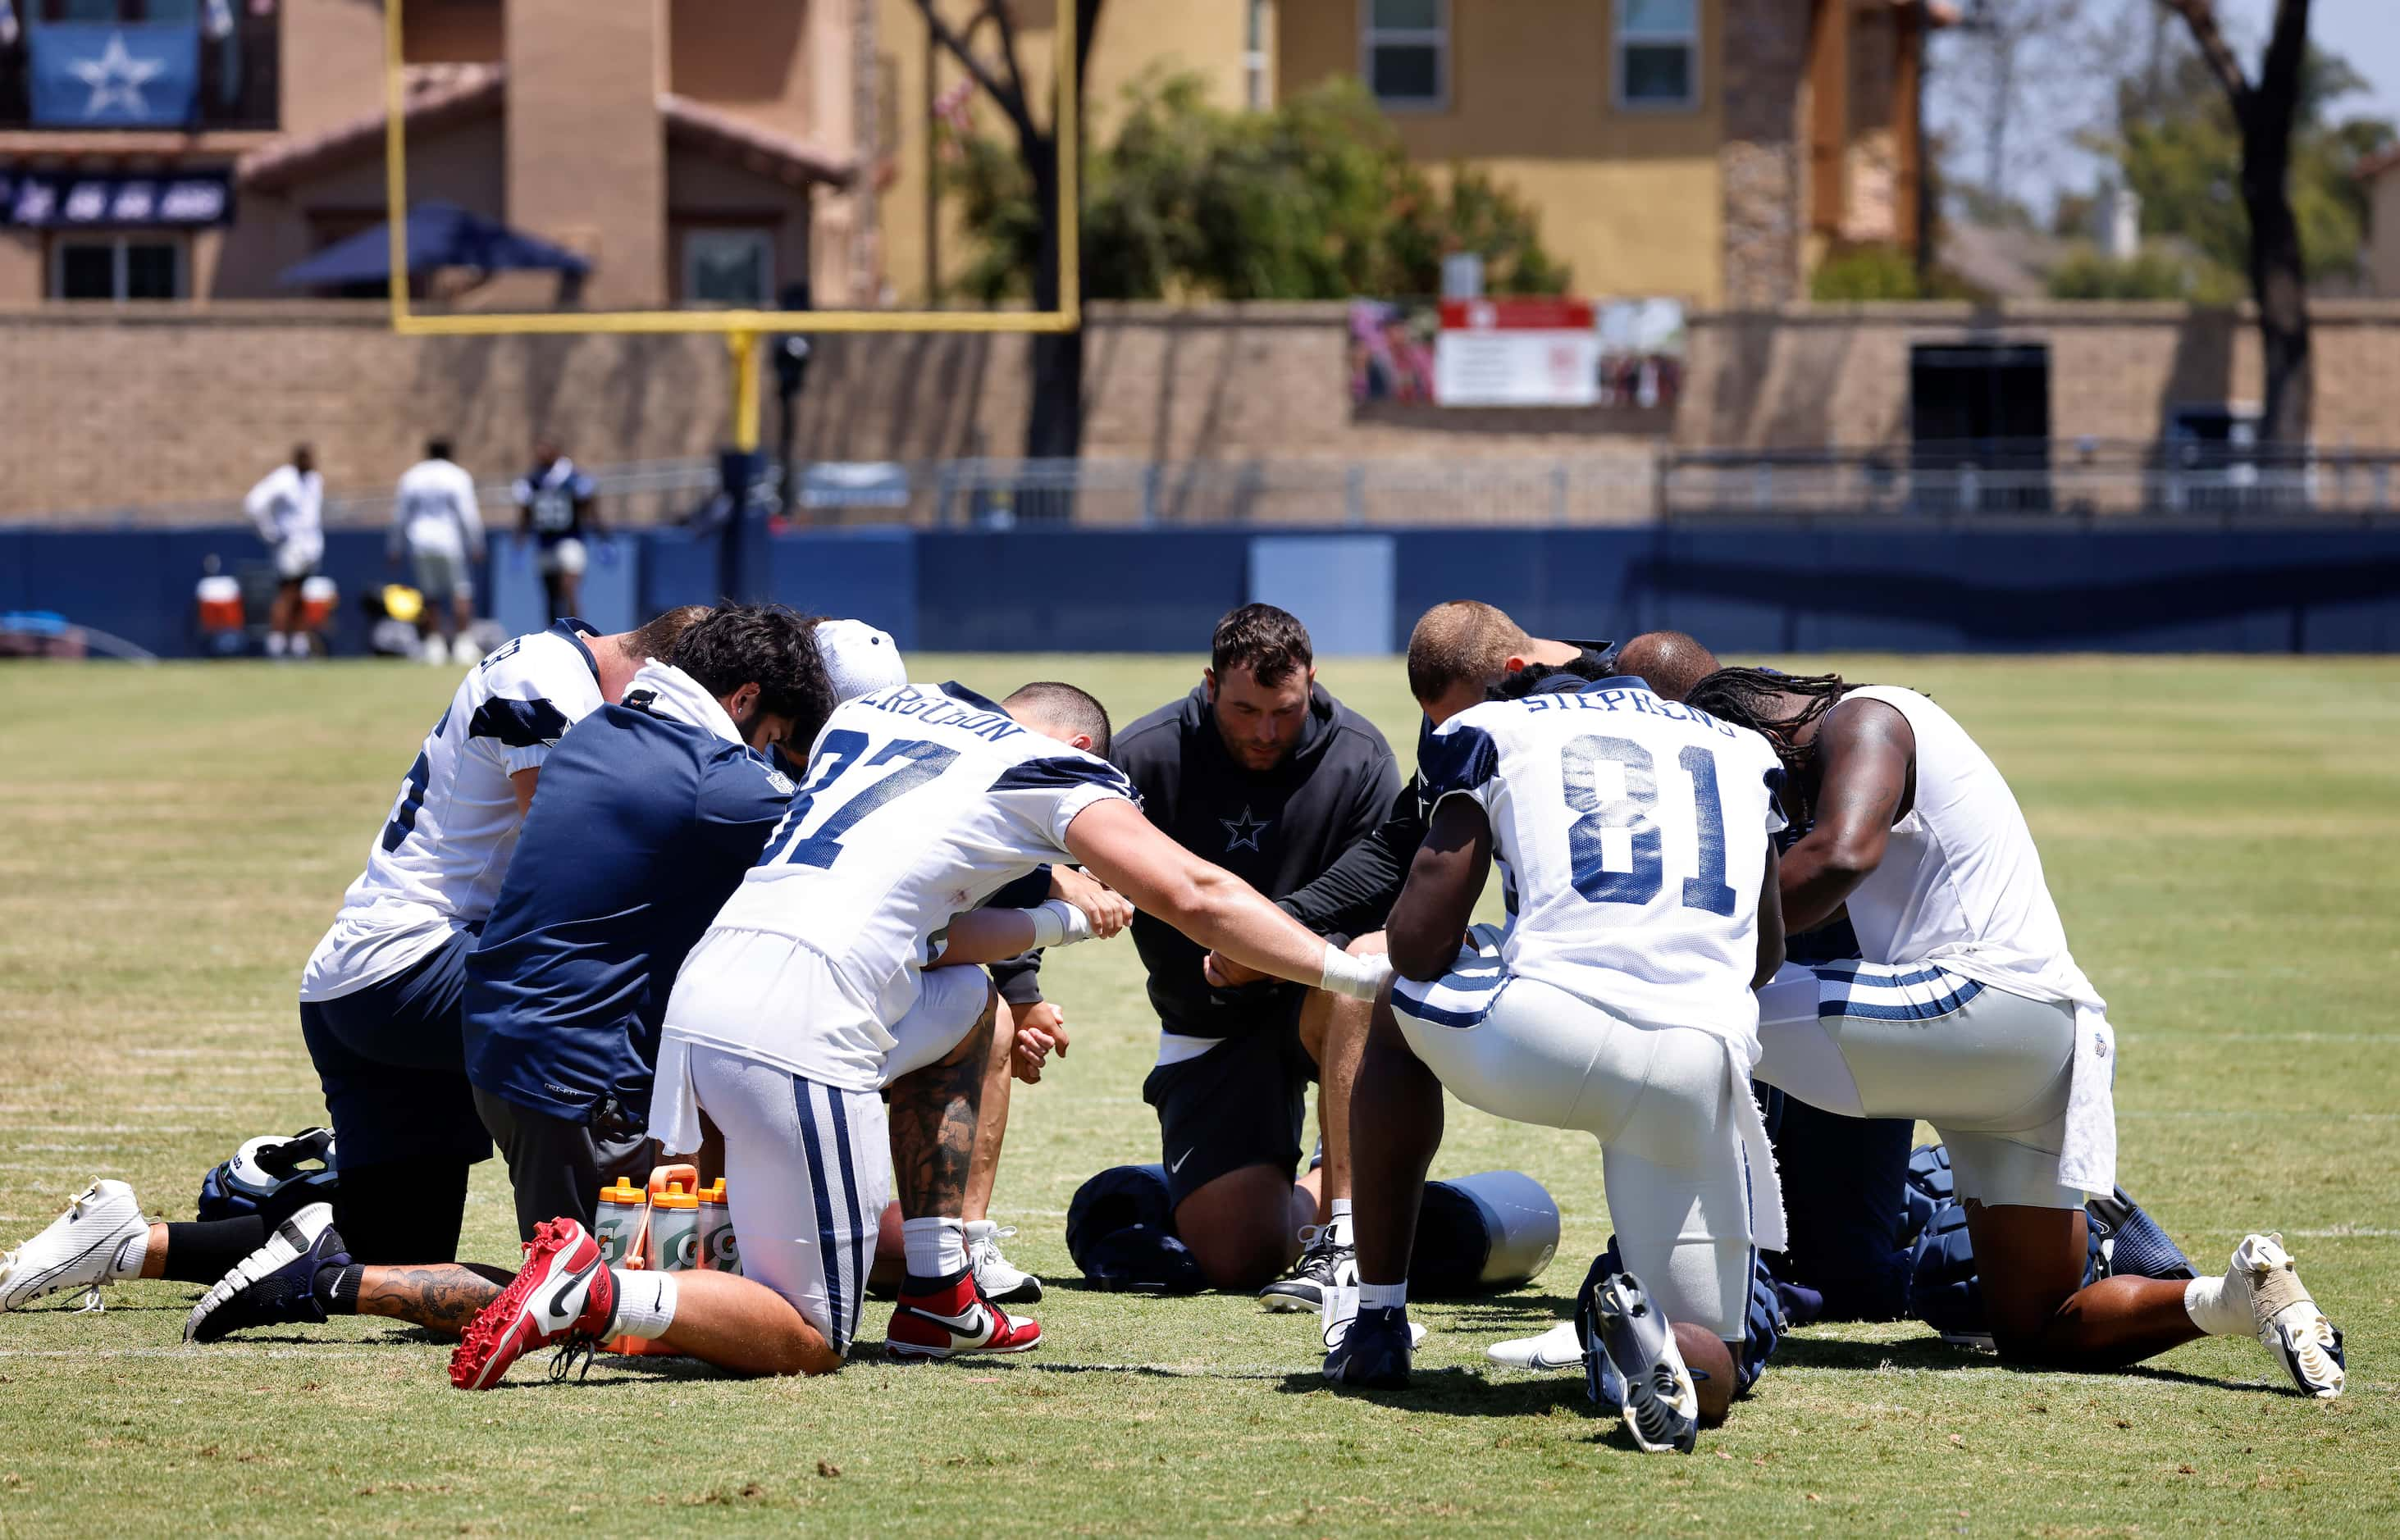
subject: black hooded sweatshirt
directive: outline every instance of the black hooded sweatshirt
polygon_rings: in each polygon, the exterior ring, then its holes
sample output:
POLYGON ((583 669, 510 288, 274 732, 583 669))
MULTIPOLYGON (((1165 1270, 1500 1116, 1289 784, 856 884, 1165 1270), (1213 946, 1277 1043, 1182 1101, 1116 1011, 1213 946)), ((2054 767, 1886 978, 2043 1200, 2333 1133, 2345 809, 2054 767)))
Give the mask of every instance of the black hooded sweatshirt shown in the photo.
MULTIPOLYGON (((1338 945, 1382 926, 1393 894, 1380 883, 1353 893, 1346 886, 1311 887, 1353 846, 1376 836, 1400 788, 1395 756, 1375 726, 1314 685, 1308 719, 1294 752, 1272 771, 1252 772, 1226 751, 1202 687, 1139 719, 1116 736, 1112 758, 1140 791, 1147 817, 1179 844, 1249 882, 1305 926, 1338 945)), ((1232 1037, 1285 1020, 1299 986, 1274 980, 1233 989, 1212 989, 1201 974, 1204 949, 1164 921, 1141 912, 1132 922, 1134 939, 1148 974, 1149 994, 1166 1031, 1198 1037, 1232 1037)))

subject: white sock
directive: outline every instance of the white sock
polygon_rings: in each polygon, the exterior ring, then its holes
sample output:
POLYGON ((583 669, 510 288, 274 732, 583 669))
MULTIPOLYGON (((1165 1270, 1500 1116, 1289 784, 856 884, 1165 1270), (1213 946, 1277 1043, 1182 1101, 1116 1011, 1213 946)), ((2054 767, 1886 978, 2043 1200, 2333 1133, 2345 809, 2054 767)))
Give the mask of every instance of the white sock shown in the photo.
POLYGON ((104 1281, 114 1283, 139 1278, 145 1260, 149 1243, 150 1227, 145 1223, 120 1244, 107 1265, 104 1281))
POLYGON ((1330 1204, 1330 1226, 1334 1243, 1340 1246, 1355 1246, 1355 1236, 1353 1222, 1353 1200, 1348 1198, 1333 1198, 1330 1204))
POLYGON ((947 1278, 962 1271, 968 1266, 964 1222, 957 1218, 904 1219, 902 1227, 907 1270, 911 1277, 925 1280, 947 1278))
POLYGON ((2199 1277, 2187 1283, 2183 1302, 2187 1314, 2196 1326, 2210 1335, 2248 1336, 2255 1330, 2248 1279, 2230 1271, 2225 1277, 2199 1277))
POLYGON ((675 1273, 662 1270, 611 1268, 616 1288, 615 1304, 608 1329, 610 1335, 623 1335, 640 1339, 654 1339, 663 1335, 675 1317, 677 1302, 677 1287, 675 1273))
POLYGON ((1362 1282, 1358 1287, 1358 1308, 1362 1311, 1372 1309, 1398 1309, 1405 1307, 1407 1297, 1407 1284, 1403 1281, 1396 1284, 1373 1284, 1362 1282))
POLYGON ((290 638, 292 650, 294 656, 305 657, 310 654, 311 647, 307 633, 293 633, 290 638))
POLYGON ((270 631, 266 639, 266 655, 270 657, 280 657, 286 654, 288 641, 283 633, 270 631))

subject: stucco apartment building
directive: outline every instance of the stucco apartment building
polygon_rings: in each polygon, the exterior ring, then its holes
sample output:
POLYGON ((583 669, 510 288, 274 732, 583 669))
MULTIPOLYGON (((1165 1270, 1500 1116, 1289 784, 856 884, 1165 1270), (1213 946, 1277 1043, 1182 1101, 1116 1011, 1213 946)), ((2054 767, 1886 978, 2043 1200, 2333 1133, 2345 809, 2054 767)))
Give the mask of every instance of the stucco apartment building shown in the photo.
MULTIPOLYGON (((1269 105, 1340 74, 1367 81, 1414 157, 1433 170, 1470 164, 1511 186, 1539 211, 1545 243, 1572 267, 1575 289, 1589 295, 1667 295, 1701 307, 1774 304, 1805 296, 1807 270, 1836 244, 1889 242, 1913 251, 1918 237, 1921 48, 1926 30, 1952 20, 1949 7, 1918 0, 1106 0, 1089 67, 1086 94, 1094 137, 1106 138, 1125 85, 1155 69, 1196 72, 1224 107, 1269 105)), ((906 301, 920 302, 961 264, 959 231, 926 201, 939 151, 933 123, 962 76, 928 47, 915 0, 877 0, 883 85, 880 214, 885 284, 906 301)), ((1020 0, 1021 51, 1045 82, 1055 0, 1020 0)))
MULTIPOLYGON (((853 56, 861 0, 409 0, 403 7, 411 201, 441 199, 572 249, 593 264, 583 303, 644 308, 686 301, 757 302, 812 279, 823 302, 848 303, 854 276, 874 268, 860 128, 872 109, 872 75, 853 56)), ((383 219, 385 15, 374 0, 232 0, 229 30, 198 0, 14 0, 19 35, 0 42, 0 305, 51 299, 246 299, 277 297, 281 269, 383 219)), ((470 296, 469 303, 547 303, 553 291, 521 279, 470 296)))
MULTIPOLYGON (((1920 38, 1942 13, 1918 0, 1108 0, 1088 72, 1092 129, 1105 136, 1125 85, 1154 69, 1196 70, 1224 105, 1262 107, 1338 74, 1365 78, 1414 156, 1430 167, 1479 166, 1527 198, 1582 293, 1672 296, 1700 307, 1776 303, 1804 294, 1807 268, 1836 242, 1916 240, 1920 38)), ((934 47, 915 0, 404 0, 411 199, 443 199, 574 250, 594 264, 581 302, 614 307, 766 301, 805 279, 821 305, 927 302, 965 259, 964 241, 936 193, 936 118, 957 106, 962 74, 934 47)), ((0 42, 0 305, 61 299, 274 298, 283 268, 381 220, 383 10, 368 0, 13 0, 20 34, 0 42)), ((1057 0, 1011 0, 1030 81, 1044 91, 1057 0)), ((545 305, 555 289, 520 277, 462 296, 466 305, 545 305)), ((962 20, 977 0, 938 0, 962 20)))

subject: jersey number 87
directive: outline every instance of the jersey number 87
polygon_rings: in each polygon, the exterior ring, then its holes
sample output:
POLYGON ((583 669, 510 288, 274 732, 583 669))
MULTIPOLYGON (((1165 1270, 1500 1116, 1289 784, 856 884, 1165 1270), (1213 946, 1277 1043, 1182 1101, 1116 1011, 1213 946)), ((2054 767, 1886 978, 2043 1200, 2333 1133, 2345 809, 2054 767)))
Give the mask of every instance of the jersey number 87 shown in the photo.
POLYGON ((829 868, 842 852, 841 837, 867 814, 936 779, 959 758, 958 750, 927 741, 895 740, 862 759, 870 741, 864 733, 845 729, 828 732, 817 750, 811 779, 793 803, 757 865, 764 866, 789 863, 829 868), (817 802, 855 767, 869 769, 885 764, 898 767, 880 778, 860 785, 808 838, 798 835, 817 802))

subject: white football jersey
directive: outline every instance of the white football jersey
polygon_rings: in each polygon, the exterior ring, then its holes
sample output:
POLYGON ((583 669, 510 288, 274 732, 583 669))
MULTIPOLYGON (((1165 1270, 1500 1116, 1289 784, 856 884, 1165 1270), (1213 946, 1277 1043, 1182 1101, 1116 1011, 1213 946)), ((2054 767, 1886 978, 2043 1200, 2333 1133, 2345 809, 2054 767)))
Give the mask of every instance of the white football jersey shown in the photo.
POLYGON ((1590 683, 1562 676, 1518 701, 1482 702, 1448 720, 1429 738, 1421 766, 1429 807, 1452 795, 1472 797, 1488 813, 1508 919, 1500 947, 1508 974, 1538 979, 1643 1026, 1697 1028, 1737 1040, 1754 1041, 1757 906, 1770 834, 1785 825, 1773 794, 1780 764, 1764 737, 1657 696, 1638 678, 1623 676, 1590 683))
POLYGON ((1911 727, 1916 747, 1912 809, 1891 830, 1884 859, 1848 897, 1848 911, 1866 961, 1882 963, 1936 961, 1985 983, 2043 999, 2078 998, 2090 992, 2072 962, 2063 927, 2023 812, 1998 767, 1948 712, 1922 694, 1896 687, 1870 686, 1850 690, 1844 700, 1875 699, 1900 712, 1911 727))
POLYGON ((484 533, 474 479, 463 468, 448 460, 427 459, 413 466, 399 478, 394 522, 411 552, 457 558, 480 553, 484 533))
POLYGON ((304 474, 288 463, 276 469, 259 481, 245 497, 245 510, 269 544, 296 539, 304 543, 321 540, 322 474, 313 470, 304 474))
POLYGON ((496 899, 523 822, 511 775, 539 765, 566 729, 603 704, 596 661, 570 623, 563 620, 547 631, 520 636, 491 652, 468 673, 411 767, 362 872, 348 890, 340 915, 310 957, 300 986, 303 1002, 338 999, 402 971, 459 929, 482 921, 496 899))
POLYGON ((803 784, 760 856, 684 964, 664 1020, 667 1034, 759 1058, 827 1083, 874 1085, 893 1040, 889 1029, 916 1004, 929 945, 957 916, 1042 865, 1067 859, 1066 829, 1085 808, 1106 798, 1139 799, 1123 772, 1106 761, 1020 727, 998 705, 959 687, 899 684, 840 704, 813 745, 803 784), (826 982, 796 999, 789 971, 756 966, 757 947, 711 946, 720 936, 766 934, 784 938, 811 958, 811 973, 826 982))

